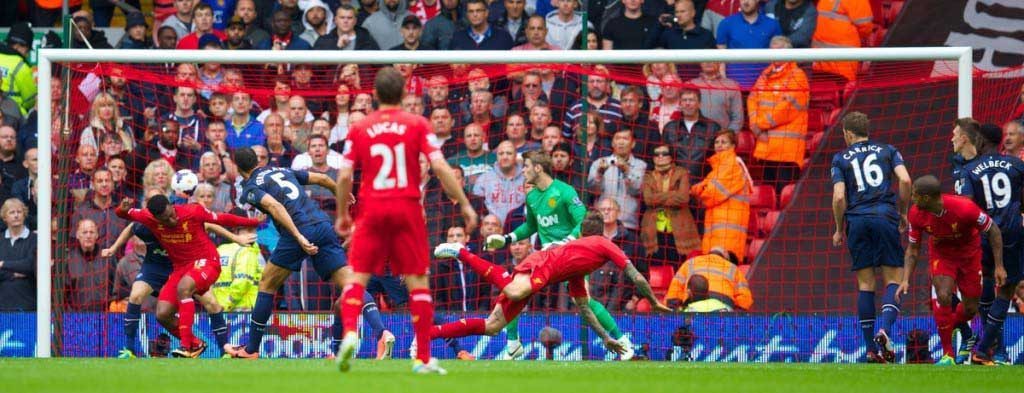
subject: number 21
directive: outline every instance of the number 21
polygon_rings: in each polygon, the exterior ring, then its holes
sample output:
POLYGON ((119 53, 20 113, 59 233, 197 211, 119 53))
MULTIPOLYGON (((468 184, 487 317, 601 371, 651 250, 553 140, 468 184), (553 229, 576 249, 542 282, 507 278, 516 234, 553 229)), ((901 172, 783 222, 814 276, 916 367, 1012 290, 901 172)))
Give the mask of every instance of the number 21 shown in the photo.
POLYGON ((406 160, 404 143, 400 143, 394 146, 394 151, 388 146, 384 144, 375 144, 370 147, 371 156, 377 156, 381 157, 382 161, 380 168, 373 182, 373 189, 378 190, 384 190, 396 188, 405 188, 408 184, 408 177, 406 171, 406 160), (392 177, 392 171, 394 171, 394 177, 392 177))

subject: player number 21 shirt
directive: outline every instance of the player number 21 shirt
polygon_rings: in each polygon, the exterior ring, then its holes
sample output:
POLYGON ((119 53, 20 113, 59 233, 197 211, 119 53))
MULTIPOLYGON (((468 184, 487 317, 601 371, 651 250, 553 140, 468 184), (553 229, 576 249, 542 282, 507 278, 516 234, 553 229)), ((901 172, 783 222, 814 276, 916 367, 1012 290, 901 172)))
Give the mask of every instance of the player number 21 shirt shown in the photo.
POLYGON ((387 109, 376 111, 351 127, 343 154, 342 167, 362 168, 364 182, 360 185, 359 196, 361 200, 374 200, 401 198, 417 199, 421 197, 420 186, 421 181, 419 159, 421 153, 426 155, 428 161, 443 159, 428 121, 424 117, 407 113, 399 109, 387 109))

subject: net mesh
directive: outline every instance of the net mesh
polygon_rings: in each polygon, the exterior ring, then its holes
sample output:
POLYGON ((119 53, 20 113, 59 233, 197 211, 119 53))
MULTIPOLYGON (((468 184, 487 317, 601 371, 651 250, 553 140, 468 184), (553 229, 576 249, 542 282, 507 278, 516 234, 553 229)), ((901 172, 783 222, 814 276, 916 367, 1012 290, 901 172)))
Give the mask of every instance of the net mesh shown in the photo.
MULTIPOLYGON (((618 318, 621 329, 650 358, 725 360, 851 360, 864 354, 854 319, 856 288, 846 248, 832 248, 830 158, 845 143, 835 125, 845 112, 856 110, 869 114, 874 138, 900 148, 914 177, 930 172, 950 182, 948 133, 956 116, 956 82, 954 72, 934 72, 932 62, 863 63, 856 84, 812 74, 810 64, 786 64, 749 90, 717 75, 718 65, 655 64, 606 66, 549 65, 398 65, 409 76, 403 108, 429 117, 445 141, 442 148, 453 165, 459 168, 483 223, 476 233, 465 234, 456 208, 432 178, 423 188, 430 245, 463 238, 483 257, 508 268, 540 248, 528 240, 497 251, 481 251, 487 234, 510 232, 525 220, 525 191, 517 159, 496 154, 507 139, 518 153, 539 149, 554 152, 554 177, 574 187, 585 204, 607 215, 606 230, 648 278, 659 298, 685 300, 687 293, 671 286, 683 261, 718 245, 736 254, 736 271, 748 281, 753 305, 730 316, 655 316, 623 274, 609 264, 589 277, 591 294, 618 318), (736 130, 733 152, 744 164, 714 149, 718 130, 736 130), (667 164, 655 152, 667 144, 673 172, 658 172, 667 164), (692 123, 693 105, 699 105, 701 117, 692 123), (835 344, 820 347, 826 337, 835 344)), ((172 170, 191 169, 213 187, 213 196, 199 200, 218 212, 240 206, 233 167, 218 158, 232 146, 251 143, 237 136, 261 128, 272 164, 334 175, 348 126, 373 109, 372 82, 376 67, 367 65, 117 64, 63 63, 54 77, 54 172, 54 293, 58 351, 64 356, 111 355, 123 345, 120 315, 139 264, 131 246, 106 259, 97 250, 110 246, 127 223, 112 213, 121 197, 139 198, 152 186, 169 195, 172 170), (94 173, 105 166, 114 174, 107 184, 94 173), (178 133, 167 132, 164 119, 179 123, 178 133), (310 136, 324 134, 326 143, 310 136)), ((292 356, 324 356, 327 346, 282 351, 305 339, 320 343, 330 338, 330 307, 339 294, 306 264, 278 293, 264 353, 292 356), (321 315, 303 320, 304 312, 321 315)), ((543 356, 538 333, 545 325, 562 329, 565 344, 555 351, 566 358, 609 358, 593 335, 581 329, 564 284, 544 289, 533 298, 519 327, 530 357, 543 356)), ((488 313, 498 292, 468 267, 451 260, 434 260, 431 281, 439 322, 488 313)), ((1022 80, 1017 73, 976 74, 974 112, 981 122, 1003 123, 1014 107, 1022 80)), ((377 277, 370 287, 402 349, 412 340, 405 314, 408 296, 397 277, 377 277)), ((902 343, 911 329, 927 325, 929 292, 924 273, 918 271, 895 341, 902 343)), ((488 358, 504 346, 500 337, 462 340, 448 349, 437 343, 442 357, 452 357, 460 348, 488 358)), ((333 217, 334 199, 330 191, 312 185, 306 190, 333 217)), ((716 280, 711 291, 738 310, 747 304, 716 280)), ((266 225, 257 234, 266 257, 280 235, 266 225)), ((244 342, 247 314, 230 318, 233 342, 244 342)), ((160 331, 152 318, 145 325, 150 339, 160 331)))

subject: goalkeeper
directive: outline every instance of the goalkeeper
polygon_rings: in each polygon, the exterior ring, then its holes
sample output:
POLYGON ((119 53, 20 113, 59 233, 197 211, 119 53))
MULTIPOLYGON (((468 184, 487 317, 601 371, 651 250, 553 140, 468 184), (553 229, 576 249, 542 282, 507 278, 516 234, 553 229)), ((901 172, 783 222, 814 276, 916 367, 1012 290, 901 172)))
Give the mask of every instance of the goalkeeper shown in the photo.
MULTIPOLYGON (((528 238, 535 233, 539 236, 543 250, 564 244, 580 237, 580 227, 588 209, 581 201, 576 191, 570 185, 551 177, 552 162, 549 155, 541 151, 535 151, 524 154, 524 171, 525 183, 533 187, 526 196, 526 221, 512 232, 504 235, 495 234, 487 237, 485 246, 489 249, 499 249, 508 244, 528 238)), ((617 324, 603 304, 591 298, 586 306, 596 315, 602 327, 625 349, 621 356, 621 360, 630 360, 634 353, 631 341, 619 329, 617 324)), ((504 355, 513 360, 520 357, 525 353, 518 335, 518 318, 511 320, 505 329, 508 340, 504 355)))

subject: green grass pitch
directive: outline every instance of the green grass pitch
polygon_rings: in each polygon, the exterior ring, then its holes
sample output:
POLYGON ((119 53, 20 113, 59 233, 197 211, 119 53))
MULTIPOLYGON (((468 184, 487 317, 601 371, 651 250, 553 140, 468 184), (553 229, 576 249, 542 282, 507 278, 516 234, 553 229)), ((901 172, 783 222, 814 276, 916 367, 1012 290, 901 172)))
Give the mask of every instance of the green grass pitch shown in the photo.
POLYGON ((1021 392, 1024 367, 986 367, 972 366, 938 367, 930 365, 743 364, 727 363, 478 361, 472 362, 442 361, 450 375, 412 375, 409 360, 378 361, 362 360, 356 362, 351 372, 342 375, 328 360, 227 360, 142 359, 132 360, 102 359, 0 359, 0 392, 144 392, 301 393, 336 392, 404 393, 423 392, 529 392, 533 393, 658 392, 698 391, 702 393, 721 392, 775 392, 794 393, 817 392, 1021 392))

